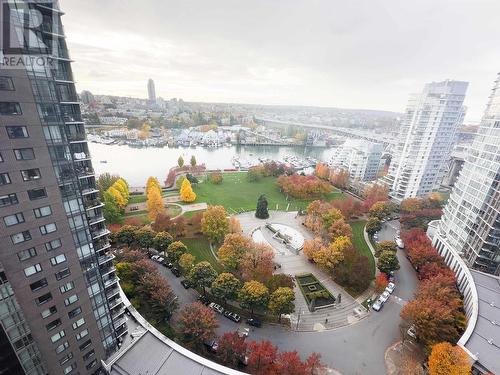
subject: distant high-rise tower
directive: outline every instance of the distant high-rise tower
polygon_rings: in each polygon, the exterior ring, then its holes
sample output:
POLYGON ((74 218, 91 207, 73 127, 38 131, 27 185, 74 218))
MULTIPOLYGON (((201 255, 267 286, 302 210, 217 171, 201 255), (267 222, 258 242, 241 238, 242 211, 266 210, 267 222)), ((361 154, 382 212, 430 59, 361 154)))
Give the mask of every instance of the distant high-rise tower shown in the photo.
POLYGON ((80 95, 81 100, 84 104, 88 105, 91 104, 95 102, 95 99, 93 95, 90 91, 84 90, 83 90, 80 95))
POLYGON ((72 74, 70 59, 61 22, 61 12, 55 2, 31 1, 1 2, 10 8, 5 13, 12 16, 10 26, 16 26, 19 45, 30 44, 15 53, 41 53, 32 65, 20 65, 1 70, 0 75, 0 374, 58 375, 69 374, 97 374, 102 361, 115 351, 122 336, 127 334, 125 312, 108 239, 109 232, 105 225, 93 167, 72 74), (42 23, 40 27, 27 22, 31 14, 37 14, 42 23), (39 65, 38 61, 49 55, 53 63, 39 65), (26 31, 31 35, 29 40, 25 39, 26 31), (23 31, 28 23, 30 28, 23 31))
POLYGON ((498 275, 500 274, 500 72, 496 80, 477 135, 465 158, 465 162, 445 209, 436 234, 434 238, 434 244, 441 253, 445 253, 449 249, 458 253, 470 267, 481 271, 498 275))
POLYGON ((406 198, 426 195, 439 187, 444 175, 446 166, 455 138, 457 130, 461 125, 465 114, 463 103, 468 85, 467 82, 445 80, 441 82, 434 82, 425 85, 423 92, 410 98, 400 130, 399 142, 395 150, 388 175, 383 179, 391 185, 391 195, 395 200, 400 201, 406 198))
POLYGON ((148 98, 150 102, 154 103, 156 102, 156 98, 155 85, 153 80, 149 78, 147 86, 148 88, 148 98))

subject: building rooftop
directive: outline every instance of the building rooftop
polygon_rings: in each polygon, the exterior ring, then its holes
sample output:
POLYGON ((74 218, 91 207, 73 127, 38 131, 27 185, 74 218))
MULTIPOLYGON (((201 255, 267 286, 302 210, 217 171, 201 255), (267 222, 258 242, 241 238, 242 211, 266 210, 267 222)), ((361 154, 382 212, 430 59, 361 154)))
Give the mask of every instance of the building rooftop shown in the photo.
POLYGON ((495 276, 476 271, 471 269, 478 295, 479 303, 479 315, 473 332, 465 346, 472 354, 476 356, 479 363, 491 372, 496 374, 500 374, 500 278, 495 276))
POLYGON ((169 374, 212 375, 220 374, 231 375, 245 375, 242 372, 217 364, 190 351, 166 337, 147 322, 135 309, 121 290, 122 299, 130 314, 127 320, 128 334, 124 336, 121 348, 103 363, 105 369, 112 375, 165 375, 169 374))

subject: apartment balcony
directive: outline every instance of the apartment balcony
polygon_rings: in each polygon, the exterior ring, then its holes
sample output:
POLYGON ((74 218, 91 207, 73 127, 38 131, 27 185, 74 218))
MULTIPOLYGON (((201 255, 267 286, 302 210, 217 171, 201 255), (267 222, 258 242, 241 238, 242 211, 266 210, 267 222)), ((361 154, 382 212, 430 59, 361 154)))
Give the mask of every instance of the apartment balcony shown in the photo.
POLYGON ((105 220, 102 214, 98 214, 98 215, 91 216, 93 217, 88 216, 88 219, 89 225, 95 225, 99 223, 104 222, 105 220))
POLYGON ((108 304, 110 310, 111 310, 117 307, 123 303, 123 300, 119 297, 107 302, 109 303, 108 304))
POLYGON ((80 178, 92 177, 95 176, 95 172, 94 172, 93 168, 87 166, 83 166, 81 167, 76 167, 75 169, 76 175, 80 178))
POLYGON ((117 286, 118 287, 106 290, 106 296, 108 300, 112 299, 115 296, 120 294, 120 288, 117 286))
POLYGON ((104 240, 95 241, 93 244, 94 246, 94 248, 97 253, 104 252, 111 247, 111 245, 108 241, 104 239, 104 240))
POLYGON ((91 235, 93 239, 101 238, 102 237, 111 233, 110 231, 104 228, 104 229, 95 230, 91 230, 91 235))
POLYGON ((121 317, 121 318, 115 321, 113 321, 113 325, 118 327, 123 326, 126 322, 126 321, 125 317, 121 317))
POLYGON ((115 332, 118 338, 128 333, 128 328, 126 324, 122 325, 122 326, 115 330, 115 332))
POLYGON ((88 199, 83 201, 85 202, 83 203, 86 210, 96 209, 97 208, 104 207, 104 203, 97 199, 88 199))
POLYGON ((102 276, 105 276, 110 274, 116 271, 116 269, 114 265, 110 265, 110 266, 100 268, 100 272, 102 276))
POLYGON ((104 283, 104 287, 107 288, 108 288, 118 283, 119 279, 116 275, 113 275, 113 276, 103 281, 104 283))
POLYGON ((123 305, 120 309, 113 309, 113 311, 111 311, 111 316, 113 321, 115 321, 124 315, 125 311, 125 309, 123 305))
POLYGON ((98 257, 98 264, 101 265, 111 261, 116 258, 115 257, 113 254, 108 254, 110 255, 106 255, 98 257))
POLYGON ((81 190, 81 194, 85 196, 85 195, 89 195, 94 193, 98 193, 100 191, 92 187, 85 187, 81 190))
POLYGON ((89 154, 85 152, 77 152, 73 153, 73 159, 75 162, 79 162, 88 161, 90 160, 90 154, 89 154))

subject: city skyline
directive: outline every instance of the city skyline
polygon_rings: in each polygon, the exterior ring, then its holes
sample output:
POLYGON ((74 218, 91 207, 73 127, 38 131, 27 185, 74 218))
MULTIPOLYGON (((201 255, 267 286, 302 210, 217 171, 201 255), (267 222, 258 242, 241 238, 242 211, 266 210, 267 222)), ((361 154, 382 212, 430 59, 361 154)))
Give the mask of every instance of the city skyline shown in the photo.
POLYGON ((496 62, 500 59, 500 52, 490 47, 500 42, 493 17, 500 12, 500 3, 491 1, 478 4, 469 1, 453 2, 445 1, 441 7, 435 7, 433 2, 421 2, 409 11, 403 4, 388 7, 380 2, 366 3, 358 8, 348 4, 328 4, 320 2, 314 5, 303 2, 265 4, 259 2, 236 7, 222 3, 216 6, 199 2, 173 4, 133 3, 121 10, 119 16, 114 13, 119 5, 112 1, 104 3, 91 1, 84 5, 72 0, 63 0, 62 5, 67 11, 66 27, 79 91, 86 89, 98 94, 147 97, 144 84, 150 76, 156 81, 157 95, 166 98, 181 97, 188 101, 221 102, 318 106, 344 108, 361 108, 402 112, 410 92, 418 92, 425 82, 453 79, 472 82, 465 105, 469 107, 465 121, 479 121, 484 110, 484 97, 488 95, 491 79, 497 72, 496 62), (89 35, 88 28, 99 31, 89 35), (460 28, 455 24, 460 17, 460 28))

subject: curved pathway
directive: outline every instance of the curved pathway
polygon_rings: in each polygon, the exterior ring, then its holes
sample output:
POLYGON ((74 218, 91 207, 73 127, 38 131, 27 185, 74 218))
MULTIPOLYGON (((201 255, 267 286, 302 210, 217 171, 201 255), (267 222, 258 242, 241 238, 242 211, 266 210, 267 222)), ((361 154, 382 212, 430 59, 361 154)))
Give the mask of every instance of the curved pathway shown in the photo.
POLYGON ((298 331, 321 331, 338 328, 356 323, 368 315, 365 309, 339 285, 335 283, 329 275, 317 266, 309 262, 302 252, 296 255, 272 237, 271 233, 265 227, 266 222, 286 225, 296 230, 303 236, 305 240, 312 239, 313 235, 302 225, 302 221, 296 212, 269 211, 270 217, 264 220, 256 218, 253 211, 236 215, 240 222, 243 232, 249 235, 257 228, 262 228, 262 233, 265 240, 275 251, 275 262, 282 266, 276 271, 294 276, 303 273, 312 273, 329 291, 336 298, 341 294, 341 303, 331 307, 310 312, 305 299, 298 286, 294 286, 295 298, 295 311, 291 316, 292 329, 298 331))

